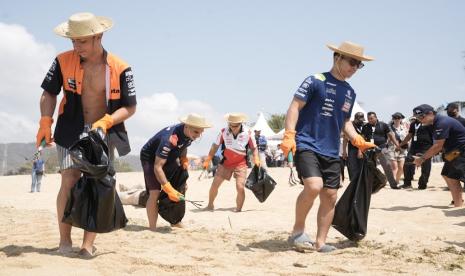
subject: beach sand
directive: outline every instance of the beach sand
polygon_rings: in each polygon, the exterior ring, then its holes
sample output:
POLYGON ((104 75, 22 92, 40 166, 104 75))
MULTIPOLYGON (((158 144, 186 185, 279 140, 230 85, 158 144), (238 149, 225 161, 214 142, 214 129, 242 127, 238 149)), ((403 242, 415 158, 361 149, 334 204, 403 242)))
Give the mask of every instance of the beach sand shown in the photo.
MULTIPOLYGON (((265 203, 259 203, 250 191, 246 190, 246 201, 242 213, 233 212, 235 205, 235 183, 224 182, 215 203, 216 211, 200 211, 189 203, 184 221, 186 229, 171 228, 168 223, 159 218, 159 232, 148 231, 145 209, 132 206, 124 206, 129 222, 127 228, 110 233, 98 235, 95 244, 98 249, 96 257, 90 260, 84 260, 77 257, 83 231, 74 227, 72 234, 74 252, 63 256, 56 252, 59 237, 56 216, 55 201, 60 182, 60 175, 47 175, 42 179, 42 193, 29 193, 31 176, 0 176, 0 275, 119 275, 124 274, 147 275, 382 275, 404 274, 409 275, 465 275, 465 209, 448 207, 451 197, 440 174, 441 166, 434 163, 428 190, 392 190, 387 187, 372 197, 367 237, 359 243, 350 242, 333 228, 329 231, 328 242, 339 249, 329 255, 315 252, 299 253, 290 248, 286 241, 293 224, 296 198, 302 186, 288 186, 289 168, 270 168, 270 174, 279 184, 265 203)), ((188 184, 187 199, 207 201, 211 178, 198 181, 199 171, 192 171, 188 184)), ((143 185, 143 174, 137 172, 117 174, 117 182, 129 186, 143 185)), ((307 219, 307 231, 314 239, 316 231, 317 200, 307 219)), ((345 189, 341 189, 338 194, 340 198, 345 189)))

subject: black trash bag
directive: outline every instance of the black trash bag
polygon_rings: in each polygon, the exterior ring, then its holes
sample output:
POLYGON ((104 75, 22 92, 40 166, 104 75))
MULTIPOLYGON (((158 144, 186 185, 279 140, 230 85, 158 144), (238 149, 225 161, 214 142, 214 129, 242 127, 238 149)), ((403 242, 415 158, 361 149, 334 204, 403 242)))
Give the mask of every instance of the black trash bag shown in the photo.
POLYGON ((333 227, 350 240, 353 241, 358 241, 363 239, 367 232, 367 228, 368 216, 373 188, 373 183, 375 175, 370 167, 369 163, 374 161, 374 151, 368 151, 365 155, 361 168, 361 170, 357 178, 351 182, 337 203, 335 209, 335 214, 332 223, 333 227))
MULTIPOLYGON (((158 212, 160 216, 171 224, 175 224, 179 223, 184 218, 186 205, 185 201, 175 202, 170 200, 167 194, 162 190, 159 197, 158 204, 158 212)), ((185 195, 186 191, 186 182, 189 176, 188 171, 179 166, 172 172, 168 178, 169 183, 170 182, 174 189, 185 195)))
POLYGON ((265 201, 274 189, 276 185, 276 183, 266 171, 265 169, 260 167, 254 166, 248 177, 246 181, 245 187, 253 192, 255 196, 261 203, 265 201))
POLYGON ((86 173, 88 177, 93 177, 98 179, 105 177, 109 173, 114 174, 113 169, 109 166, 110 162, 108 154, 108 148, 101 135, 96 131, 91 131, 87 133, 87 136, 82 138, 72 145, 69 149, 70 154, 73 161, 83 173, 86 173))
POLYGON ((88 135, 77 142, 69 149, 71 157, 83 174, 79 180, 74 186, 71 191, 71 195, 67 202, 64 212, 62 222, 81 228, 87 231, 99 233, 105 233, 125 227, 128 221, 125 215, 122 204, 116 192, 115 185, 114 171, 109 164, 108 153, 108 149, 100 134, 92 130, 88 135))
POLYGON ((115 179, 110 174, 101 179, 90 178, 85 173, 71 190, 71 195, 66 205, 62 222, 78 227, 90 232, 105 233, 113 231, 125 227, 128 221, 125 215, 124 209, 115 189, 115 179))

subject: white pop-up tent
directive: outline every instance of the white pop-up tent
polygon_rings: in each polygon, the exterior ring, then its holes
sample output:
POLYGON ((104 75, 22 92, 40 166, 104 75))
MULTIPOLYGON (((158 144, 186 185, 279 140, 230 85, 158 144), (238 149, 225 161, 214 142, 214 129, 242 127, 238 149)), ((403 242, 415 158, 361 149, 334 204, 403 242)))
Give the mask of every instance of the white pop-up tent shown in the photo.
POLYGON ((364 115, 365 119, 367 118, 366 113, 367 113, 360 105, 357 101, 355 101, 352 111, 351 116, 351 120, 354 120, 354 115, 358 112, 362 112, 364 115))
POLYGON ((275 133, 268 124, 262 112, 259 112, 257 121, 256 121, 255 125, 251 128, 252 131, 259 130, 261 131, 261 135, 263 135, 267 138, 270 136, 275 135, 275 133))

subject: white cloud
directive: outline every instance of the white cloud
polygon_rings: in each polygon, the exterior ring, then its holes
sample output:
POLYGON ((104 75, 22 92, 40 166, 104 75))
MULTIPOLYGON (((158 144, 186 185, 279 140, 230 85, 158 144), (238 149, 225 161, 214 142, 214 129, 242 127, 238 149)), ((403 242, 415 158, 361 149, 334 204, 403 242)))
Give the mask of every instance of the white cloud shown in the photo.
POLYGON ((206 117, 208 121, 215 126, 211 129, 206 129, 201 139, 193 143, 188 151, 195 154, 206 155, 212 142, 215 140, 220 128, 225 124, 221 115, 209 105, 200 101, 179 101, 173 93, 156 93, 148 97, 139 97, 138 100, 137 110, 134 116, 129 119, 126 123, 131 142, 132 150, 131 154, 138 154, 142 146, 154 135, 164 127, 179 123, 179 118, 193 112, 206 117))
POLYGON ((51 45, 38 42, 33 37, 24 27, 17 25, 9 25, 0 22, 0 36, 3 40, 0 44, 0 109, 2 112, 0 116, 0 128, 3 132, 0 136, 0 142, 31 142, 35 140, 35 134, 39 118, 39 99, 41 92, 40 85, 55 55, 55 49, 51 45))

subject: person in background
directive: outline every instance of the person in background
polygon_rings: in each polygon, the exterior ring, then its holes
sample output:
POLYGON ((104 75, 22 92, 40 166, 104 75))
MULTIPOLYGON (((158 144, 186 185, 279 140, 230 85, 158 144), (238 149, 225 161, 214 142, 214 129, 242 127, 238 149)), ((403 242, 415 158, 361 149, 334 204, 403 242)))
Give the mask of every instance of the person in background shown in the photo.
POLYGON ((376 158, 381 165, 385 174, 390 185, 391 189, 399 189, 398 184, 395 178, 389 161, 387 157, 387 145, 388 139, 394 144, 396 149, 400 150, 399 142, 396 139, 394 134, 388 124, 378 120, 376 113, 371 111, 367 113, 368 121, 369 122, 362 127, 362 135, 365 137, 366 141, 370 141, 383 150, 377 154, 376 158))
POLYGON ((413 108, 413 115, 424 125, 432 125, 433 129, 433 139, 434 143, 422 156, 414 157, 414 162, 416 167, 420 167, 425 161, 431 158, 442 150, 444 151, 444 165, 441 174, 445 180, 452 196, 452 204, 456 207, 463 207, 463 202, 462 189, 460 183, 460 179, 464 177, 465 171, 465 128, 458 120, 445 116, 437 114, 432 106, 425 104, 413 108))
POLYGON ((395 112, 397 113, 392 114, 392 121, 390 127, 393 133, 398 144, 397 145, 389 141, 388 144, 387 156, 390 161, 391 168, 395 179, 396 183, 400 183, 400 179, 403 173, 403 168, 405 160, 407 153, 407 144, 402 147, 398 147, 408 134, 408 128, 403 124, 402 120, 405 118, 403 114, 399 112, 395 112))
POLYGON ((265 136, 263 135, 261 135, 261 130, 259 129, 254 129, 255 139, 259 155, 260 161, 261 166, 266 169, 267 169, 267 161, 266 163, 267 156, 266 151, 267 153, 267 140, 265 136))
MULTIPOLYGON (((421 157, 433 144, 433 130, 432 125, 424 125, 418 120, 414 117, 412 117, 408 135, 405 138, 401 143, 401 148, 407 145, 411 141, 409 149, 403 169, 404 173, 404 183, 400 188, 411 188, 412 186, 411 182, 415 173, 415 165, 413 162, 414 156, 421 157)), ((421 175, 418 181, 418 189, 422 190, 427 188, 427 184, 429 179, 431 168, 431 159, 429 159, 424 161, 421 165, 421 175)))
POLYGON ((40 157, 40 152, 39 150, 39 155, 33 160, 32 173, 32 178, 31 193, 38 192, 40 192, 41 187, 41 183, 44 172, 45 167, 45 163, 41 156, 40 157))
POLYGON ((460 122, 464 127, 465 125, 465 118, 461 117, 459 112, 459 108, 458 104, 454 103, 449 103, 446 108, 447 114, 450 117, 454 118, 460 122))

